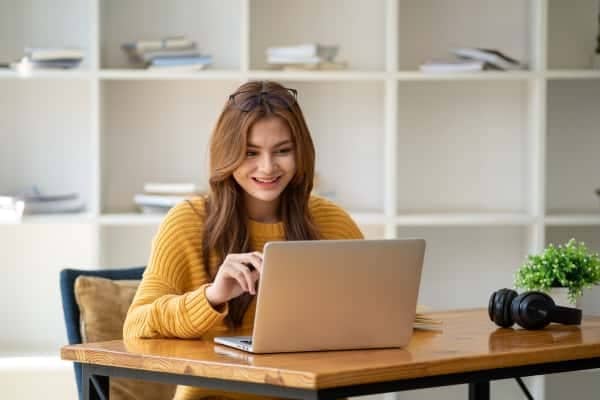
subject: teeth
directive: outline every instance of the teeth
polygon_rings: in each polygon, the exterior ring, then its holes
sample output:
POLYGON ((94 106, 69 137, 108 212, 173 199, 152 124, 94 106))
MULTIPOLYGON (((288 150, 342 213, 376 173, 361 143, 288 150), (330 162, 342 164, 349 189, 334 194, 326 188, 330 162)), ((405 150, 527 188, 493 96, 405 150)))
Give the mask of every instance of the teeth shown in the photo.
POLYGON ((258 182, 265 183, 271 183, 277 180, 277 178, 274 178, 270 180, 265 180, 257 178, 255 178, 258 182))

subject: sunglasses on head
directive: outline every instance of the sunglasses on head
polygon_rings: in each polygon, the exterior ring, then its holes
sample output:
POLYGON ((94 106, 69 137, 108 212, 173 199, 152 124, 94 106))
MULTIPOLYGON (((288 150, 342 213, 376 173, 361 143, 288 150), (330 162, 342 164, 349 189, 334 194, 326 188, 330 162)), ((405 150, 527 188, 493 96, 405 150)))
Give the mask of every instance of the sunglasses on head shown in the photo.
POLYGON ((266 91, 264 90, 258 93, 254 91, 239 91, 229 96, 229 103, 242 111, 247 112, 252 110, 259 105, 265 105, 270 107, 291 109, 291 108, 297 101, 297 90, 290 88, 284 88, 282 89, 278 89, 266 91))

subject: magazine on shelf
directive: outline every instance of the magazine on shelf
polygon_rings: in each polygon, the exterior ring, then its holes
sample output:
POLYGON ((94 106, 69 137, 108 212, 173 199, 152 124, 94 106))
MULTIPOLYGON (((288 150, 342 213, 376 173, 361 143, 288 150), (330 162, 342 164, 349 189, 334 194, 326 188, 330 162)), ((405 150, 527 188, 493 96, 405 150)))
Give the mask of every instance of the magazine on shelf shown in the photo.
POLYGON ((526 69, 527 65, 515 59, 510 57, 496 49, 472 48, 459 48, 451 50, 453 54, 461 58, 472 60, 477 60, 482 61, 503 70, 519 70, 526 69))

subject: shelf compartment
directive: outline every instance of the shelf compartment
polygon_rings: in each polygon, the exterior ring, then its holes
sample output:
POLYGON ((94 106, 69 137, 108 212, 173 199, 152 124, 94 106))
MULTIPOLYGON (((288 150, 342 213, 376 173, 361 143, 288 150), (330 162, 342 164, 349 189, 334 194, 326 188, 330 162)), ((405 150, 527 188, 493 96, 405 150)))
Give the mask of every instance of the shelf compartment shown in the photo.
POLYGON ((250 4, 250 69, 267 69, 266 48, 273 46, 288 46, 309 43, 319 43, 325 45, 339 45, 339 53, 336 60, 348 62, 349 70, 372 71, 385 71, 385 17, 386 5, 384 0, 377 0, 366 2, 359 0, 330 0, 326 2, 318 0, 304 0, 300 2, 289 0, 252 0, 250 4))
POLYGON ((397 229, 397 238, 424 238, 427 242, 418 303, 436 310, 481 307, 486 307, 492 292, 504 287, 512 287, 514 273, 525 259, 527 252, 527 227, 401 227, 397 229))
POLYGON ((550 215, 557 214, 600 214, 600 197, 595 192, 600 186, 600 180, 598 174, 600 170, 600 159, 597 154, 600 147, 600 115, 597 108, 600 103, 600 80, 556 80, 548 83, 547 131, 546 182, 546 213, 550 215))
POLYGON ((36 184, 41 192, 51 194, 77 192, 88 206, 91 199, 92 142, 90 121, 88 117, 91 111, 90 86, 88 82, 74 81, 39 80, 0 80, 0 107, 2 114, 0 121, 0 131, 3 137, 0 149, 0 194, 14 194, 27 190, 36 184))
POLYGON ((147 265, 151 250, 152 241, 158 230, 158 225, 139 225, 135 226, 101 226, 100 231, 99 245, 100 253, 99 255, 100 265, 112 268, 124 268, 147 265))
POLYGON ((101 212, 109 214, 135 211, 133 198, 136 193, 141 193, 145 182, 175 182, 190 181, 206 187, 208 176, 208 141, 215 123, 228 97, 238 86, 238 82, 220 81, 154 81, 150 82, 132 81, 105 81, 101 85, 102 97, 102 163, 101 212))
POLYGON ((2 12, 0 12, 0 25, 2 29, 0 44, 0 52, 3 61, 15 61, 23 58, 25 47, 32 47, 36 48, 47 47, 55 48, 72 47, 78 48, 84 51, 84 58, 81 65, 84 68, 89 68, 90 62, 90 47, 91 41, 90 36, 91 32, 89 27, 93 25, 90 20, 91 12, 91 2, 75 0, 59 0, 50 2, 43 0, 34 0, 30 1, 11 1, 2 3, 2 12))
POLYGON ((494 48, 516 59, 530 63, 530 15, 529 2, 514 0, 499 2, 492 0, 461 0, 449 2, 442 2, 435 0, 399 0, 398 11, 399 16, 398 29, 398 62, 400 70, 418 70, 420 65, 427 60, 438 58, 446 58, 450 56, 449 52, 454 48, 471 47, 494 48))
POLYGON ((383 102, 384 84, 376 82, 330 82, 324 83, 284 82, 284 85, 298 90, 298 100, 304 114, 316 148, 316 172, 318 176, 320 194, 327 196, 346 209, 358 213, 383 213, 383 179, 384 127, 383 102), (360 154, 361 161, 357 162, 357 154, 360 154))
POLYGON ((101 24, 100 29, 101 68, 131 68, 125 53, 121 48, 122 43, 143 40, 161 39, 165 37, 183 35, 197 42, 198 49, 203 53, 212 55, 214 63, 208 69, 227 70, 240 68, 241 12, 241 2, 237 0, 207 0, 203 1, 179 0, 130 0, 125 2, 117 0, 100 1, 101 24))
POLYGON ((548 69, 592 69, 593 57, 597 44, 597 39, 599 28, 598 20, 599 10, 599 4, 597 0, 578 0, 576 6, 561 0, 548 0, 548 69))
POLYGON ((527 129, 527 83, 518 81, 502 82, 475 81, 463 82, 450 82, 400 82, 398 86, 398 149, 397 158, 398 214, 424 214, 457 213, 526 214, 531 185, 528 154, 529 143, 527 129))
POLYGON ((64 268, 85 268, 95 264, 94 256, 96 245, 95 227, 89 224, 65 223, 42 224, 0 225, 0 243, 2 243, 2 268, 3 278, 0 282, 1 303, 0 318, 6 329, 0 342, 0 356, 30 354, 39 355, 57 354, 58 349, 65 344, 65 328, 58 285, 59 271, 64 268))

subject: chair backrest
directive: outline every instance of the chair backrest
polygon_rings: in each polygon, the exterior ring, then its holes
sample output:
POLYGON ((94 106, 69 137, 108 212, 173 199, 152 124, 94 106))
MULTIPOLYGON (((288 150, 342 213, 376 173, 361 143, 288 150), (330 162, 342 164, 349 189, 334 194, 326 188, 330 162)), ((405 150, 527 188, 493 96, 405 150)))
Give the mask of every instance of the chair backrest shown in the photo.
MULTIPOLYGON (((82 343, 82 339, 80 329, 80 311, 75 299, 74 286, 76 278, 80 276, 89 276, 100 277, 115 280, 132 280, 141 279, 145 268, 145 266, 119 269, 104 269, 96 270, 64 269, 60 271, 60 287, 63 311, 69 345, 82 343)), ((81 391, 81 365, 78 363, 74 363, 75 379, 80 400, 83 399, 81 391)))

